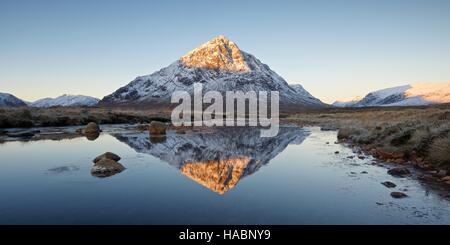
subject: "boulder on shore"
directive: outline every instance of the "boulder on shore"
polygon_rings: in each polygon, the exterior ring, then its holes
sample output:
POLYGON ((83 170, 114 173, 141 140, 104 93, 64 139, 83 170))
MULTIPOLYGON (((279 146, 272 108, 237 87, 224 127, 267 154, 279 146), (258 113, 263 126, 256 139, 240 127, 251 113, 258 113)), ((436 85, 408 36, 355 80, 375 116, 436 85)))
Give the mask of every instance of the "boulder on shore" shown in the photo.
POLYGON ((149 133, 152 135, 165 135, 167 127, 165 123, 157 121, 152 121, 149 126, 149 133))
POLYGON ((403 167, 399 167, 397 168, 393 168, 389 170, 388 171, 387 173, 393 176, 400 177, 404 177, 411 174, 411 173, 407 168, 403 167))

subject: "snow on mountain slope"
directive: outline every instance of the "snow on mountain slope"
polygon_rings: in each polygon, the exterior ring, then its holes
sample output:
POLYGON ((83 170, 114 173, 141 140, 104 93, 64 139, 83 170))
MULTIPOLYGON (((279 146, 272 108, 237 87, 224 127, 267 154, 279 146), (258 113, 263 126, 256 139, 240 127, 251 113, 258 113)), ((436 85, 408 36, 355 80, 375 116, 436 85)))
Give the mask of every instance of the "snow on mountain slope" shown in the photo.
POLYGON ((403 94, 412 86, 408 85, 403 85, 405 86, 400 86, 389 88, 384 89, 369 93, 360 101, 353 106, 357 107, 374 106, 379 106, 386 105, 394 103, 399 102, 405 99, 405 95, 403 94))
POLYGON ((11 94, 7 93, 0 93, 0 107, 14 107, 23 106, 27 106, 25 102, 11 94))
POLYGON ((35 107, 42 107, 44 108, 56 106, 94 106, 98 104, 99 99, 93 97, 80 95, 69 95, 65 94, 56 98, 46 98, 38 100, 34 102, 29 103, 30 106, 35 107))
POLYGON ((347 99, 335 101, 332 105, 332 106, 339 107, 351 107, 353 106, 360 101, 363 97, 359 96, 356 96, 350 99, 347 99))
POLYGON ((302 85, 298 84, 291 84, 290 87, 295 90, 299 97, 303 97, 311 101, 315 101, 319 104, 324 103, 317 98, 316 98, 309 93, 302 85))
POLYGON ((193 93, 193 83, 203 83, 203 93, 209 91, 218 91, 220 92, 240 90, 245 92, 250 91, 280 91, 280 104, 292 104, 311 107, 322 107, 326 105, 306 92, 308 96, 305 96, 305 91, 292 88, 285 80, 252 55, 240 50, 235 43, 222 36, 219 36, 193 50, 167 67, 150 75, 138 77, 127 85, 119 89, 114 93, 103 98, 102 103, 115 104, 144 104, 152 102, 162 103, 163 102, 170 103, 171 94, 175 91, 185 91, 193 93))
POLYGON ((420 84, 406 85, 384 89, 369 93, 365 97, 358 101, 346 102, 341 101, 333 103, 334 106, 353 107, 380 106, 415 106, 436 104, 445 103, 450 103, 450 83, 418 83, 420 84))

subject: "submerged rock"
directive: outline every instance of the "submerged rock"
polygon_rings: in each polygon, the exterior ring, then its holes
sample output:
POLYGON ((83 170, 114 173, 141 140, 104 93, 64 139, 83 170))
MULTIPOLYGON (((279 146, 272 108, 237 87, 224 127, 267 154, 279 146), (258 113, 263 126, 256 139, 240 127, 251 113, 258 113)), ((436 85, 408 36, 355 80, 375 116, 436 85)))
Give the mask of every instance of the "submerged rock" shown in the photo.
POLYGON ((149 131, 151 135, 165 135, 167 127, 165 123, 157 121, 152 121, 149 126, 149 131))
POLYGON ((46 171, 49 173, 56 174, 60 174, 65 172, 74 171, 78 171, 79 169, 79 167, 75 166, 61 166, 59 167, 51 168, 46 171))
POLYGON ((388 188, 395 188, 397 185, 394 183, 389 181, 385 181, 385 182, 380 183, 388 188))
POLYGON ((96 157, 93 161, 95 163, 96 163, 102 159, 109 159, 117 162, 118 161, 122 158, 121 157, 113 153, 109 152, 105 152, 105 153, 96 157))
POLYGON ((408 196, 408 195, 402 192, 391 192, 391 193, 390 195, 394 198, 404 198, 408 196))
POLYGON ((99 177, 108 177, 116 174, 121 172, 126 169, 123 165, 113 160, 105 158, 101 158, 98 162, 94 163, 94 164, 91 170, 91 174, 94 176, 99 177))
POLYGON ((403 167, 397 167, 399 168, 395 168, 388 170, 388 172, 387 173, 393 176, 400 177, 404 177, 411 174, 411 173, 407 168, 403 167))

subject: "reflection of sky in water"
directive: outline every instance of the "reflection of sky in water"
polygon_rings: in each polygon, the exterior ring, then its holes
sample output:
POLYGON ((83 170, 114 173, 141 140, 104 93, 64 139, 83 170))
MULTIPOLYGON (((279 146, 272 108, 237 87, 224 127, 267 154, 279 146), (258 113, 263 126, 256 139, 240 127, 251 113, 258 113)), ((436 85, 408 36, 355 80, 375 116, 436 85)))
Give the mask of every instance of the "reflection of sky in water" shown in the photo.
POLYGON ((351 150, 335 143, 335 133, 311 129, 311 134, 299 145, 291 144, 266 165, 242 179, 232 188, 221 196, 185 176, 175 167, 151 155, 137 152, 126 144, 107 134, 103 134, 95 141, 89 141, 84 138, 58 141, 40 141, 27 143, 13 142, 0 144, 0 223, 99 223, 214 224, 255 223, 272 224, 340 224, 405 223, 439 223, 450 224, 450 204, 432 192, 427 195, 425 188, 414 180, 395 178, 387 175, 385 168, 369 165, 370 159, 343 159, 351 154, 351 150), (107 150, 122 156, 121 163, 128 169, 109 178, 100 179, 89 175, 93 158, 107 150), (399 200, 390 198, 390 190, 379 183, 387 180, 392 181, 398 185, 395 190, 407 188, 408 198, 399 200), (67 171, 50 171, 64 167, 67 171), (339 155, 333 154, 336 150, 340 151, 339 155))

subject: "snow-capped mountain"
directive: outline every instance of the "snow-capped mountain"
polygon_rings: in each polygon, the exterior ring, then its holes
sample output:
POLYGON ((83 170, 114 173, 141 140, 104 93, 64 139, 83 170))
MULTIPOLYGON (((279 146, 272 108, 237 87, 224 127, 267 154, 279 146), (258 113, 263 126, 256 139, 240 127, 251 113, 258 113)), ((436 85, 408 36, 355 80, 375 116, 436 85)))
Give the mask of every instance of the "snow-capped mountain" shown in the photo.
POLYGON ((359 96, 356 96, 350 99, 347 99, 335 101, 332 105, 332 106, 339 107, 351 107, 353 106, 360 101, 363 97, 359 96))
POLYGON ((34 107, 42 107, 44 108, 56 106, 94 106, 98 104, 99 100, 99 99, 93 97, 80 95, 69 95, 65 94, 56 98, 46 98, 38 100, 34 102, 29 103, 29 106, 34 107))
POLYGON ((418 83, 420 84, 406 85, 384 89, 369 93, 365 97, 358 101, 346 102, 336 102, 332 104, 336 106, 351 107, 383 106, 415 106, 437 104, 446 103, 450 103, 450 83, 418 83))
POLYGON ((302 88, 297 86, 292 87, 281 77, 252 55, 240 50, 236 44, 223 36, 218 36, 188 53, 167 67, 160 70, 150 75, 142 76, 138 77, 127 85, 119 89, 112 94, 104 97, 101 103, 114 104, 146 104, 150 102, 163 103, 170 103, 171 94, 175 91, 189 91, 192 95, 194 83, 203 83, 203 93, 209 91, 217 91, 221 92, 238 90, 243 91, 279 91, 280 95, 280 104, 296 105, 308 107, 322 107, 327 105, 312 96, 302 88))
POLYGON ((27 104, 25 102, 11 94, 7 93, 0 93, 0 107, 12 107, 27 106, 27 104))

